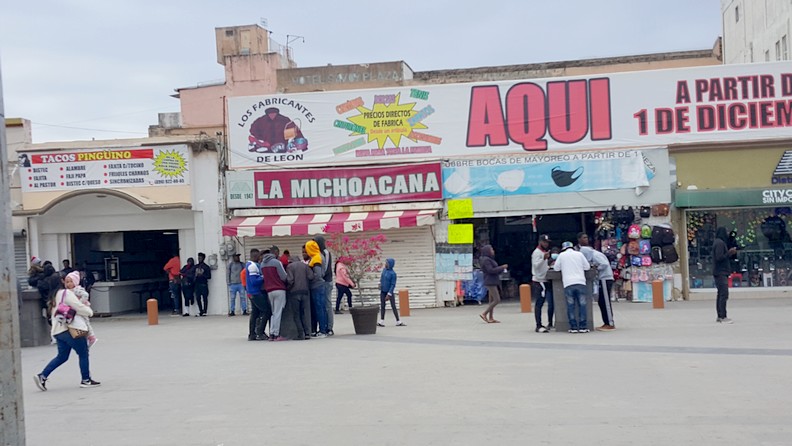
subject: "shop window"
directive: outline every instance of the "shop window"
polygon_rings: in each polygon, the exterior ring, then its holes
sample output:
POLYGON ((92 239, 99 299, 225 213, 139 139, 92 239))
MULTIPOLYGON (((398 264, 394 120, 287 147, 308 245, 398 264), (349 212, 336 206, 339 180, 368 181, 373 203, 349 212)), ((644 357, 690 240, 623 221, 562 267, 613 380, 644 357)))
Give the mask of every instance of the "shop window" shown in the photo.
POLYGON ((792 227, 792 209, 788 207, 774 208, 732 209, 703 211, 688 211, 686 219, 687 239, 688 243, 690 288, 714 288, 712 250, 716 229, 720 226, 725 227, 730 234, 730 243, 738 246, 738 253, 732 262, 732 273, 729 279, 730 287, 769 287, 792 286, 792 239, 789 232, 792 227))

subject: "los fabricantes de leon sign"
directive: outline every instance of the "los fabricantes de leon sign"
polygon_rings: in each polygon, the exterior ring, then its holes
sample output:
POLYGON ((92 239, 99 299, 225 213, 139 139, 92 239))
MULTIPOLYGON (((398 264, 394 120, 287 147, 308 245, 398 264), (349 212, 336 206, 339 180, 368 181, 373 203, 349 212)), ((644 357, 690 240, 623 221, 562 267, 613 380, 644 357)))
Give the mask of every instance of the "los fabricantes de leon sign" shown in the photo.
POLYGON ((714 66, 620 73, 604 75, 438 85, 421 85, 375 89, 228 98, 228 116, 230 163, 232 168, 315 166, 409 162, 544 151, 571 151, 585 149, 636 148, 695 142, 712 142, 787 137, 792 127, 792 62, 783 62, 714 66))
POLYGON ((442 191, 441 187, 442 175, 440 162, 380 167, 361 167, 326 169, 311 169, 255 171, 231 171, 227 173, 228 208, 325 206, 442 200, 442 191))

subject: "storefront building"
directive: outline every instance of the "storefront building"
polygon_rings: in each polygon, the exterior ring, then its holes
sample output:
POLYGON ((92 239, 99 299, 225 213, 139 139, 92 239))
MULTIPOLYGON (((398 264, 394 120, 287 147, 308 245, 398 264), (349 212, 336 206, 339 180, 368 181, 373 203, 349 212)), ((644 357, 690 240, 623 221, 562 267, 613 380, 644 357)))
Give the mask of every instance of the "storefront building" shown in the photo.
MULTIPOLYGON (((177 252, 184 264, 188 257, 197 258, 197 252, 205 252, 209 266, 216 267, 220 240, 221 200, 218 193, 217 151, 205 150, 206 144, 199 144, 191 137, 130 140, 34 144, 19 149, 19 175, 22 191, 22 206, 13 212, 15 216, 24 218, 29 239, 28 254, 52 262, 57 271, 63 268, 62 260, 69 260, 72 268, 82 268, 96 280, 91 291, 92 305, 98 314, 113 314, 142 310, 142 301, 150 297, 158 298, 163 308, 171 308, 167 292, 167 276, 162 267, 177 252)), ((209 314, 223 314, 227 304, 225 279, 221 276, 209 282, 209 314)))
POLYGON ((692 298, 705 296, 710 297, 715 294, 712 272, 713 259, 711 249, 717 228, 721 226, 733 235, 731 245, 738 247, 738 255, 733 261, 729 283, 736 295, 755 296, 774 296, 792 291, 792 242, 789 231, 792 215, 792 140, 779 140, 770 142, 749 142, 726 145, 675 149, 673 153, 677 166, 678 184, 674 204, 681 211, 678 226, 682 231, 680 239, 687 243, 681 264, 686 269, 685 292, 692 298))

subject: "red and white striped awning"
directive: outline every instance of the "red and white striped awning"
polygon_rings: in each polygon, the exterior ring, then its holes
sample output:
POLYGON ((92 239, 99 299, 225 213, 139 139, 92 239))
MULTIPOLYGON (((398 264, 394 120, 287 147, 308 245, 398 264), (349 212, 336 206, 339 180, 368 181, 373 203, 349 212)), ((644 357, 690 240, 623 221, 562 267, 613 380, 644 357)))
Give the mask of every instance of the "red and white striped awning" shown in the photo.
POLYGON ((262 236, 294 236, 327 233, 373 231, 418 226, 433 225, 436 221, 437 210, 407 210, 403 211, 382 211, 326 214, 278 215, 251 217, 235 217, 223 226, 223 236, 245 237, 262 236))

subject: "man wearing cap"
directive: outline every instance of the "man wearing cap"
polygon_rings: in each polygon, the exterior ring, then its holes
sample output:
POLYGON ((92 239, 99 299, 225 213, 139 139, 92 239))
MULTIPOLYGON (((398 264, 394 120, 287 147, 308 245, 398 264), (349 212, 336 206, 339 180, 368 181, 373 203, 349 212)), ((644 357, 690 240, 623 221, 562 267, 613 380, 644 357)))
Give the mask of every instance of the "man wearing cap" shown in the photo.
POLYGON ((555 271, 560 271, 562 275, 562 279, 567 307, 567 314, 570 326, 569 333, 589 333, 587 318, 587 294, 585 272, 590 269, 590 265, 583 254, 574 250, 572 242, 566 241, 562 245, 562 251, 559 255, 553 267, 555 271))
POLYGON ((267 293, 272 312, 270 322, 270 341, 279 341, 288 340, 284 337, 280 336, 280 329, 283 310, 286 303, 286 288, 287 274, 279 258, 280 252, 278 246, 271 246, 264 254, 261 261, 261 271, 264 281, 264 287, 267 293))
POLYGON ((239 253, 232 255, 233 259, 229 264, 227 268, 227 283, 229 287, 230 297, 230 307, 228 316, 235 316, 236 300, 238 294, 243 315, 247 315, 247 300, 245 290, 242 283, 241 274, 244 269, 245 265, 241 262, 239 253))
POLYGON ((551 284, 546 280, 546 274, 549 268, 550 250, 550 240, 547 234, 540 235, 538 244, 531 257, 532 269, 532 294, 536 299, 535 307, 536 333, 547 333, 549 327, 553 327, 554 304, 551 284), (541 311, 546 300, 548 307, 548 328, 543 325, 541 311))
MULTIPOLYGON (((292 122, 288 117, 281 115, 279 109, 275 107, 270 107, 265 110, 265 115, 260 117, 253 122, 250 129, 251 136, 257 140, 256 143, 260 146, 274 152, 274 145, 281 144, 284 152, 287 144, 285 133, 286 126, 292 122)), ((300 130, 295 126, 296 137, 302 137, 300 130)))

